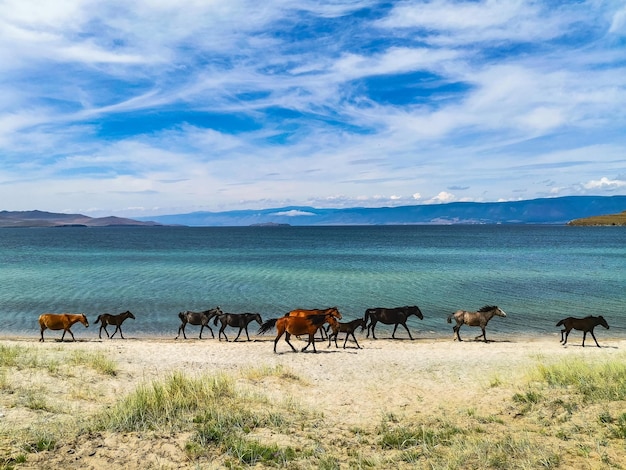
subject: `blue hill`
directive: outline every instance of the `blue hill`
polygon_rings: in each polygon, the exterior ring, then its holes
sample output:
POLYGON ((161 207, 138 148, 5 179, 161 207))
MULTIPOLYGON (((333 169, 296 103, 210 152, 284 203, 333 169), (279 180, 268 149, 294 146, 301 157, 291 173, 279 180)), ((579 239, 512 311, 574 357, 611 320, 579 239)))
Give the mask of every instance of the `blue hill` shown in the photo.
POLYGON ((151 221, 169 225, 208 226, 240 226, 286 224, 296 226, 329 225, 395 225, 418 224, 565 224, 574 219, 623 212, 626 208, 626 196, 571 196, 556 198, 547 198, 508 202, 493 202, 483 203, 465 202, 431 205, 417 205, 396 207, 372 208, 321 209, 303 206, 295 206, 258 210, 244 210, 220 212, 197 212, 149 217, 151 221))

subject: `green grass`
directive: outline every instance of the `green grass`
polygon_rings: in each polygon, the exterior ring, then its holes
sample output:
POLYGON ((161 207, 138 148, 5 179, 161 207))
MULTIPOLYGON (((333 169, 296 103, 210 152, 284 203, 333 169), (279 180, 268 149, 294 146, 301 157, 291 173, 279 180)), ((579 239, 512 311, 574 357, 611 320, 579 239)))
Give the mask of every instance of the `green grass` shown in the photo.
POLYGON ((279 410, 267 409, 267 401, 252 395, 247 395, 237 391, 231 378, 224 375, 206 376, 195 378, 189 377, 180 372, 174 372, 164 380, 142 385, 94 420, 93 431, 126 432, 143 432, 148 431, 169 432, 192 431, 192 436, 184 447, 191 460, 216 454, 222 454, 241 464, 253 465, 259 462, 281 465, 290 460, 310 454, 310 452, 272 443, 264 443, 249 435, 260 429, 270 429, 278 433, 287 433, 292 420, 288 413, 291 405, 279 410))
POLYGON ((597 363, 589 362, 582 359, 571 359, 566 361, 544 365, 538 365, 534 374, 538 380, 552 387, 571 389, 580 396, 588 403, 596 403, 604 401, 626 400, 626 361, 621 359, 597 363))

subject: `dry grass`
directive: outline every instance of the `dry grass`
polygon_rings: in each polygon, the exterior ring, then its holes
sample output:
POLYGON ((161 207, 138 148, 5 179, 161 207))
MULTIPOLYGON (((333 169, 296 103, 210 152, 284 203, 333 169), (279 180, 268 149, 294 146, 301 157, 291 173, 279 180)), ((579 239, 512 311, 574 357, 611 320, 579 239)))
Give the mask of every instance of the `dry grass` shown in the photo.
MULTIPOLYGON (((434 469, 492 468, 497 469, 594 468, 623 468, 626 457, 626 355, 617 355, 608 360, 538 361, 514 376, 495 375, 484 383, 459 384, 460 389, 472 388, 493 400, 492 406, 435 404, 429 411, 417 412, 413 409, 380 412, 378 420, 362 420, 358 425, 338 426, 331 409, 319 410, 304 406, 297 396, 315 393, 315 385, 285 365, 245 367, 231 373, 189 374, 179 371, 165 373, 155 379, 132 378, 133 387, 120 386, 121 393, 107 393, 125 373, 118 363, 96 352, 86 354, 60 347, 43 350, 24 346, 0 346, 0 404, 4 414, 0 435, 0 468, 227 468, 270 467, 301 469, 429 468, 434 469)), ((427 407, 421 401, 417 408, 427 407)))

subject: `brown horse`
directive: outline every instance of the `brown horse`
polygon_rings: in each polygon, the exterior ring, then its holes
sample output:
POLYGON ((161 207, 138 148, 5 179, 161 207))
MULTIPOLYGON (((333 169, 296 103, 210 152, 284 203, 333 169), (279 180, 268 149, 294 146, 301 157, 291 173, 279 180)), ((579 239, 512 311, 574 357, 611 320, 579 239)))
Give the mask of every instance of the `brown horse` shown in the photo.
POLYGON ((222 325, 219 331, 218 337, 221 342, 221 335, 223 334, 226 340, 229 341, 224 331, 227 326, 236 327, 240 328, 238 334, 234 341, 236 342, 244 328, 248 341, 250 341, 248 333, 248 324, 253 321, 255 321, 260 325, 262 325, 262 319, 259 313, 241 313, 239 314, 227 313, 215 315, 214 324, 217 327, 218 320, 221 321, 222 325))
POLYGON ((289 340, 292 335, 300 336, 308 333, 309 339, 307 345, 300 351, 305 351, 312 343, 314 352, 317 353, 315 346, 315 341, 314 337, 317 331, 322 327, 324 323, 331 323, 336 322, 334 315, 330 313, 325 314, 309 315, 304 317, 294 316, 285 316, 275 319, 271 319, 264 322, 259 330, 259 334, 263 334, 275 326, 278 333, 274 341, 274 352, 277 353, 276 349, 277 343, 284 333, 285 335, 285 340, 295 353, 296 350, 289 340))
MULTIPOLYGON (((292 310, 283 316, 301 317, 305 317, 313 315, 320 315, 329 314, 333 316, 337 321, 343 318, 337 307, 331 307, 324 309, 296 309, 292 310)), ((322 339, 325 339, 326 329, 319 329, 322 339)))
POLYGON ((483 333, 475 338, 476 341, 481 337, 487 342, 485 331, 486 326, 490 319, 494 316, 506 317, 506 313, 497 306, 484 306, 475 312, 471 312, 462 310, 458 310, 454 313, 448 316, 447 321, 449 324, 454 317, 456 324, 453 328, 455 341, 456 339, 462 341, 459 332, 460 327, 464 324, 471 326, 480 326, 483 333))
POLYGON ((374 329, 378 321, 385 324, 395 324, 392 336, 395 340, 395 333, 399 324, 405 328, 411 340, 413 339, 409 330, 406 324, 407 319, 410 315, 414 315, 420 319, 423 319, 423 315, 418 306, 405 306, 404 307, 388 308, 370 308, 365 311, 364 320, 367 323, 369 319, 371 322, 367 327, 368 331, 366 337, 369 337, 370 329, 374 340, 376 338, 374 329))
POLYGON ((62 314, 45 313, 39 316, 39 323, 41 331, 40 343, 44 341, 44 330, 48 329, 55 330, 64 330, 61 339, 62 342, 66 333, 69 332, 72 337, 72 340, 75 341, 74 336, 70 329, 73 324, 80 321, 85 327, 90 327, 86 317, 83 313, 77 314, 62 313, 62 314))
POLYGON ((108 338, 113 338, 114 335, 119 331, 122 339, 124 339, 121 328, 122 323, 128 318, 135 319, 135 316, 129 311, 127 311, 116 315, 105 313, 98 316, 94 324, 102 323, 99 330, 99 337, 101 340, 101 332, 103 328, 108 338), (114 332, 110 337, 106 327, 108 325, 115 325, 116 327, 114 332))
POLYGON ((178 315, 181 321, 181 324, 178 331, 178 334, 175 339, 178 339, 182 330, 182 334, 186 340, 185 327, 188 323, 192 325, 201 325, 199 338, 202 339, 202 333, 204 328, 207 327, 211 332, 213 339, 214 335, 213 331, 209 325, 209 321, 215 316, 223 313, 218 305, 215 308, 199 312, 189 311, 180 312, 178 315))
POLYGON ((582 346, 584 347, 585 340, 587 332, 590 332, 597 346, 600 347, 594 334, 593 330, 598 324, 609 330, 609 326, 605 319, 601 316, 596 317, 594 316, 588 316, 581 319, 570 317, 564 319, 558 322, 555 326, 562 326, 565 328, 561 330, 561 341, 564 346, 567 342, 568 336, 572 328, 583 332, 583 337, 582 346))
POLYGON ((330 323, 329 326, 333 331, 328 337, 328 348, 331 344, 331 339, 334 337, 336 348, 338 347, 337 343, 337 339, 338 333, 346 333, 343 349, 345 349, 348 338, 352 336, 355 342, 358 349, 360 349, 360 346, 353 332, 360 326, 362 331, 366 328, 366 323, 363 318, 359 318, 348 322, 338 322, 330 323))

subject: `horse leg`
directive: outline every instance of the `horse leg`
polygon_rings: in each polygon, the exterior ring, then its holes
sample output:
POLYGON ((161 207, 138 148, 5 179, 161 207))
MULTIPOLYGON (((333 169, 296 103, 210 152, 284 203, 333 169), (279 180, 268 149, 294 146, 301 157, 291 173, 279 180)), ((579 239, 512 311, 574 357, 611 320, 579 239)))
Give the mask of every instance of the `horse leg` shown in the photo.
POLYGON ((459 332, 461 325, 457 324, 457 325, 453 327, 454 335, 454 340, 457 340, 457 338, 460 343, 462 340, 460 336, 460 332, 459 332))
MULTIPOLYGON (((377 339, 375 335, 375 327, 376 323, 373 319, 371 325, 370 323, 372 335, 373 339, 377 339)), ((368 336, 369 338, 369 334, 368 332, 368 336)), ((368 330, 369 332, 369 329, 368 330)))
MULTIPOLYGON (((221 342, 221 335, 223 334, 227 342, 229 341, 225 333, 226 323, 224 323, 220 329, 218 334, 218 338, 221 342)), ((236 339, 235 340, 236 342, 236 339)))
MULTIPOLYGON (((75 338, 73 334, 69 328, 66 330, 64 330, 63 336, 65 335, 65 331, 69 332, 71 336, 73 341, 75 342, 75 338)), ((63 341, 63 338, 62 339, 63 341)))
POLYGON ((599 347, 600 347, 594 334, 593 330, 594 329, 590 330, 590 332, 598 348, 599 347))
POLYGON ((123 340, 124 338, 122 332, 121 325, 117 325, 115 332, 111 336, 112 339, 113 337, 118 330, 120 334, 120 336, 123 340))
MULTIPOLYGON (((406 323, 402 323, 402 324, 406 330, 411 340, 413 340, 412 336, 411 335, 410 331, 407 326, 406 323)), ((397 328, 397 325, 396 326, 397 328)))
MULTIPOLYGON (((238 334, 234 341, 236 342, 239 337, 240 337, 241 333, 242 332, 244 327, 240 327, 238 334)), ((247 328, 246 330, 246 335, 247 333, 247 328)), ((249 341, 249 338, 248 339, 249 341)))
POLYGON ((41 329, 40 334, 41 332, 41 337, 39 341, 42 342, 44 342, 44 333, 43 335, 45 328, 46 330, 46 327, 42 325, 40 328, 41 329))
POLYGON ((582 347, 584 347, 585 340, 587 332, 588 331, 583 331, 583 336, 582 347))
POLYGON ((567 330, 566 328, 565 333, 565 339, 562 344, 565 345, 566 345, 568 338, 569 334, 571 330, 567 330))
POLYGON ((289 340, 291 336, 292 335, 288 332, 286 332, 285 336, 285 340, 289 345, 293 351, 293 352, 297 352, 297 351, 294 346, 293 346, 289 340))
POLYGON ((482 327, 481 326, 482 334, 475 337, 475 340, 477 340, 482 337, 484 340, 484 342, 488 342, 486 338, 486 334, 485 329, 486 328, 482 327))
POLYGON ((565 344, 564 341, 564 334, 566 331, 566 329, 562 329, 561 332, 561 338, 560 342, 564 344, 565 344))
POLYGON ((185 333, 185 323, 182 323, 179 327, 178 333, 175 339, 178 339, 180 335, 181 331, 182 331, 185 340, 186 338, 187 340, 185 333))
POLYGON ((313 347, 314 353, 317 353, 315 346, 315 332, 309 334, 309 341, 307 345, 303 348, 302 348, 301 352, 304 352, 312 343, 313 347))

